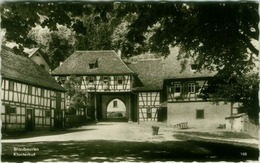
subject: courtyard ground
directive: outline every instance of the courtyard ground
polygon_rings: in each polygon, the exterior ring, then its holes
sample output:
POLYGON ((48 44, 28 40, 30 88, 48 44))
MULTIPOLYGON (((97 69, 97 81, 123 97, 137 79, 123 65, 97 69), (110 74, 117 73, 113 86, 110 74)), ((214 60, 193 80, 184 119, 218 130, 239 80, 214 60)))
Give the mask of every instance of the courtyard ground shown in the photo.
POLYGON ((258 158, 258 140, 245 134, 231 132, 224 130, 198 130, 194 129, 178 130, 168 127, 163 123, 139 123, 123 123, 104 122, 96 124, 86 125, 81 127, 68 129, 66 131, 44 132, 31 132, 14 136, 15 135, 4 135, 2 142, 2 161, 9 161, 20 162, 17 160, 32 161, 113 161, 178 161, 232 161, 256 161, 258 158), (14 148, 21 148, 38 149, 33 157, 27 156, 14 156, 14 148), (152 135, 151 125, 156 125, 160 127, 158 135, 152 135))

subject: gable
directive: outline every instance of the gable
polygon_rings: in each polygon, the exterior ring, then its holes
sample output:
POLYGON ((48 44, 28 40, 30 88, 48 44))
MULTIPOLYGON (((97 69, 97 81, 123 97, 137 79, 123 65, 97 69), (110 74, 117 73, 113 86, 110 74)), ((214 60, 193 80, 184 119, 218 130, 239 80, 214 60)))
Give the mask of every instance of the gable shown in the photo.
POLYGON ((115 52, 111 50, 106 50, 108 51, 77 51, 72 54, 69 58, 65 60, 63 64, 58 67, 53 71, 52 70, 52 75, 109 75, 130 74, 134 74, 134 72, 126 66, 126 64, 119 58, 115 52), (94 64, 98 66, 95 67, 91 67, 90 64, 94 64))

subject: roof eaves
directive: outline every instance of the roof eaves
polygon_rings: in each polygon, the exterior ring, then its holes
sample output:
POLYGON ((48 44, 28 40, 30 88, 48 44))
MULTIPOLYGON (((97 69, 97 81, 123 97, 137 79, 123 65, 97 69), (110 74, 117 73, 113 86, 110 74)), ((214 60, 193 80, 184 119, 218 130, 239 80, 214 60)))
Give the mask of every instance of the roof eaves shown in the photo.
POLYGON ((16 78, 12 77, 6 77, 5 75, 1 75, 3 79, 8 79, 16 81, 22 83, 30 85, 33 85, 38 87, 45 88, 50 90, 54 90, 59 91, 66 92, 65 88, 63 88, 63 87, 59 85, 59 86, 55 88, 53 87, 43 86, 35 82, 33 82, 29 81, 16 78))

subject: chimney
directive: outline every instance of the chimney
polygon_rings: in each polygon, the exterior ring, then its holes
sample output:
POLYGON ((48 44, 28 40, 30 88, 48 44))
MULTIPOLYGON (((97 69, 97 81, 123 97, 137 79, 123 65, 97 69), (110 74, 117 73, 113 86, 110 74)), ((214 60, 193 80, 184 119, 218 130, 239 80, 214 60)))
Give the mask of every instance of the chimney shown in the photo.
POLYGON ((118 50, 117 53, 118 56, 121 60, 121 50, 118 50))

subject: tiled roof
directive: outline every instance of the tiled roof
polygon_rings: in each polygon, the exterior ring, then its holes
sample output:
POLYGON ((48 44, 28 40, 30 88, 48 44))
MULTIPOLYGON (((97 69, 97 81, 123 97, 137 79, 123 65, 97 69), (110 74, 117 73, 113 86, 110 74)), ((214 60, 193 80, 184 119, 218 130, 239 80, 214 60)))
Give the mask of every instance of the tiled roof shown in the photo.
POLYGON ((28 58, 23 56, 17 55, 9 51, 9 49, 3 46, 1 52, 1 57, 2 61, 1 68, 1 73, 2 77, 15 80, 29 84, 54 90, 62 91, 66 90, 60 86, 47 72, 31 60, 28 58))
POLYGON ((137 63, 133 63, 128 65, 138 76, 144 86, 142 87, 136 87, 133 89, 141 91, 150 90, 161 90, 163 85, 163 63, 161 59, 157 60, 148 60, 138 61, 137 63))
POLYGON ((105 51, 77 51, 72 54, 69 58, 64 61, 64 63, 57 68, 53 71, 52 70, 52 75, 92 75, 90 74, 97 75, 107 75, 128 74, 134 74, 134 72, 126 66, 126 64, 119 58, 115 52, 116 51, 109 50, 105 51), (96 60, 97 62, 98 68, 96 68, 90 69, 89 64, 94 64, 92 63, 96 60))
POLYGON ((164 79, 181 79, 192 78, 196 78, 211 77, 215 75, 215 74, 216 73, 205 70, 204 70, 200 72, 196 72, 195 70, 192 70, 190 64, 191 66, 192 62, 188 63, 187 64, 184 70, 183 71, 180 62, 177 58, 178 52, 177 50, 173 50, 170 55, 165 58, 164 61, 164 79))
POLYGON ((143 87, 135 87, 134 89, 139 91, 146 90, 162 90, 163 88, 163 81, 166 79, 178 79, 199 78, 205 78, 214 76, 215 74, 212 72, 207 71, 197 72, 194 70, 192 70, 190 64, 187 64, 186 69, 182 70, 180 62, 177 59, 177 53, 172 52, 168 57, 162 60, 161 59, 153 60, 145 60, 139 61, 136 63, 129 64, 128 66, 137 74, 143 85, 143 87))

